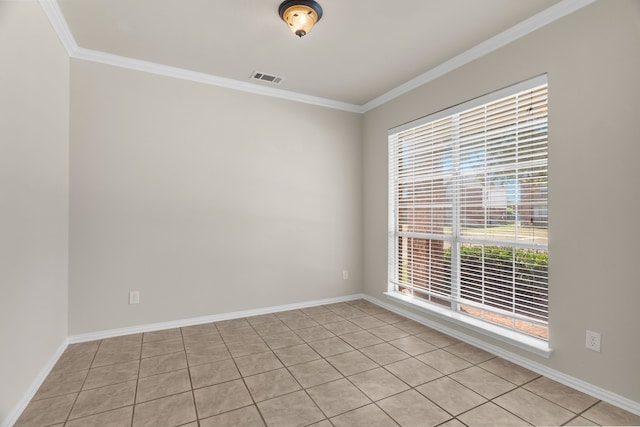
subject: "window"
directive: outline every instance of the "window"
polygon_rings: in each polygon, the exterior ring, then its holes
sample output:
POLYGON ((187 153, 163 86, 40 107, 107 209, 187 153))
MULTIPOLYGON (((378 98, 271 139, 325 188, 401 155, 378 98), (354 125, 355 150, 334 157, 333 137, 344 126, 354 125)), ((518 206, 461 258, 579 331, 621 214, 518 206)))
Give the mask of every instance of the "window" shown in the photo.
POLYGON ((389 292, 407 301, 441 312, 456 313, 456 318, 493 330, 517 332, 516 337, 528 336, 546 340, 548 336, 548 272, 547 87, 546 76, 541 76, 390 130, 389 135, 390 194, 389 261, 389 292))

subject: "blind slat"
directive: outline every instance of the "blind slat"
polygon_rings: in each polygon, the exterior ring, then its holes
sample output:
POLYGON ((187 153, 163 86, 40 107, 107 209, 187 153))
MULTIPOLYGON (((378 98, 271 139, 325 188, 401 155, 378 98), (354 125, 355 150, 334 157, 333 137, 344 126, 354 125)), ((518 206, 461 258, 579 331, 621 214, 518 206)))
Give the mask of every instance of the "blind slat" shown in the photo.
MULTIPOLYGON (((548 314, 547 231, 547 210, 548 188, 547 87, 545 83, 503 97, 465 110, 457 107, 457 113, 447 116, 438 113, 438 119, 431 122, 422 119, 414 128, 404 124, 401 131, 389 134, 390 260, 391 281, 399 291, 505 326, 510 318, 515 330, 523 322, 545 328, 548 314)), ((520 331, 545 338, 544 332, 520 331)))

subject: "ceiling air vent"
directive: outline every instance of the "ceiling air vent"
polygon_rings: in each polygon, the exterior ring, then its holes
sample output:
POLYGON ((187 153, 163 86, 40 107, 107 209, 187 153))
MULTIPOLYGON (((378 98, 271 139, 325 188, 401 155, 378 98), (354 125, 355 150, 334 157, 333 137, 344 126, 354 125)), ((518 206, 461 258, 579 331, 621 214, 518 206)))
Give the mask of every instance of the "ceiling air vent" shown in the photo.
POLYGON ((265 73, 259 72, 254 72, 251 76, 252 79, 267 82, 274 84, 279 84, 284 80, 282 79, 284 78, 273 75, 265 73))

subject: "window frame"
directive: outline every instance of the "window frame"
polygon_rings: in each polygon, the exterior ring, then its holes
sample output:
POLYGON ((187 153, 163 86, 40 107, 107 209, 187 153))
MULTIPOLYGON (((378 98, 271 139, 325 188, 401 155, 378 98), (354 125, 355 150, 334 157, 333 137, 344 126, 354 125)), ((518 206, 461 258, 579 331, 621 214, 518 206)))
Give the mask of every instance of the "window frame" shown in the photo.
MULTIPOLYGON (((409 296, 397 290, 399 285, 398 274, 398 261, 399 231, 396 222, 397 196, 393 181, 395 164, 392 152, 391 138, 405 131, 411 130, 493 102, 544 85, 548 85, 547 76, 544 74, 457 105, 393 128, 389 130, 389 208, 388 261, 388 289, 385 294, 399 302, 410 307, 425 310, 439 318, 461 325, 472 330, 537 354, 544 357, 549 357, 551 352, 549 341, 511 329, 462 313, 457 307, 457 303, 451 302, 452 308, 447 308, 420 298, 409 296)), ((452 253, 451 258, 452 268, 451 273, 451 294, 455 293, 453 276, 457 275, 460 270, 458 254, 452 253), (457 263, 456 268, 452 266, 457 263)), ((454 224, 460 221, 460 212, 456 212, 457 219, 452 221, 452 233, 458 233, 454 224)), ((542 209, 548 216, 548 198, 546 203, 542 209)), ((464 240, 458 240, 454 234, 452 239, 459 244, 464 240)), ((452 252, 456 251, 456 245, 451 245, 452 252)), ((459 211, 461 205, 457 205, 453 210, 459 211)), ((548 150, 545 164, 548 168, 548 150)), ((548 245, 543 245, 544 249, 548 252, 548 245)), ((518 248, 516 243, 513 248, 518 248)))

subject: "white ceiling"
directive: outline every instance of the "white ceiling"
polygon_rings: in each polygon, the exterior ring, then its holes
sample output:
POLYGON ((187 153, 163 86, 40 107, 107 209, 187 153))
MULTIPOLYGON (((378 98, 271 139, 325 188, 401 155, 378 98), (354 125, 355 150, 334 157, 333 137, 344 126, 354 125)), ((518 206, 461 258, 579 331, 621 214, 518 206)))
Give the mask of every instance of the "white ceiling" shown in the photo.
POLYGON ((586 4, 588 0, 321 0, 324 16, 308 35, 299 40, 280 19, 277 12, 281 0, 57 0, 39 0, 61 36, 68 30, 67 38, 78 56, 108 62, 107 57, 125 63, 129 60, 140 60, 143 68, 166 67, 186 73, 193 72, 241 87, 266 86, 277 96, 293 92, 304 97, 313 97, 360 109, 381 97, 447 64, 473 59, 586 4), (254 70, 284 77, 281 85, 253 81, 249 78, 254 70))

